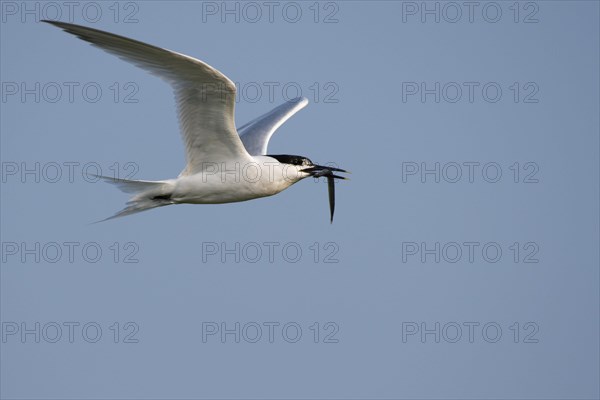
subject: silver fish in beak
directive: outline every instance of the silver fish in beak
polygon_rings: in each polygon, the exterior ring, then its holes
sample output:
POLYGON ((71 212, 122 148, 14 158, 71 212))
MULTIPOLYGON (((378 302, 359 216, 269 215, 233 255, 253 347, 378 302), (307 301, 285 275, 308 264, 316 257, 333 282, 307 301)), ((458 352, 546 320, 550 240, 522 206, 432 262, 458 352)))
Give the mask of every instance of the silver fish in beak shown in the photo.
POLYGON ((335 207, 335 179, 349 180, 348 178, 334 174, 336 172, 349 173, 348 171, 341 169, 327 166, 313 165, 313 166, 300 170, 309 174, 314 177, 326 177, 327 179, 329 200, 330 210, 330 223, 332 223, 334 215, 335 207))

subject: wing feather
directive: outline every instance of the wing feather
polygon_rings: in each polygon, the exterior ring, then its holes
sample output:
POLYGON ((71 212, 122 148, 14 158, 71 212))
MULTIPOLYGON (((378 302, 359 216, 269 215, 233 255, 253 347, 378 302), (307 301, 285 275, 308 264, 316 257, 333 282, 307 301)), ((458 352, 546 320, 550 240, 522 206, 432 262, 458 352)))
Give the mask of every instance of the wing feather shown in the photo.
POLYGON ((308 98, 300 97, 289 101, 277 107, 265 114, 244 125, 238 129, 241 139, 248 153, 252 155, 266 155, 270 138, 277 129, 292 116, 308 104, 308 98))
POLYGON ((231 159, 239 160, 250 157, 236 132, 234 119, 236 87, 234 83, 219 71, 200 60, 175 52, 121 36, 95 29, 56 21, 43 21, 56 26, 86 41, 167 81, 174 89, 181 132, 185 147, 187 164, 181 175, 188 175, 201 171, 204 162, 221 162, 231 159))

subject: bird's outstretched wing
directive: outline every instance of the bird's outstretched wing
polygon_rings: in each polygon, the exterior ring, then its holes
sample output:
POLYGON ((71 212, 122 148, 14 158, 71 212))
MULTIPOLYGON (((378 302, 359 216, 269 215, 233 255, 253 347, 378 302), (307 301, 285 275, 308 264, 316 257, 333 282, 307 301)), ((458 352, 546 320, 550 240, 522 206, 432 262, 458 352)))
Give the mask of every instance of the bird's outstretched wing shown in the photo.
POLYGON ((238 128, 241 139, 248 153, 254 156, 259 155, 266 155, 269 141, 273 133, 286 121, 297 112, 303 108, 308 104, 308 98, 300 97, 291 100, 277 107, 265 114, 238 128))
POLYGON ((202 61, 185 55, 96 29, 55 21, 43 21, 56 26, 88 42, 165 80, 174 88, 181 131, 186 151, 187 165, 180 175, 188 175, 201 171, 204 163, 221 162, 231 159, 240 160, 250 158, 235 128, 234 113, 236 88, 234 83, 220 72, 202 61))

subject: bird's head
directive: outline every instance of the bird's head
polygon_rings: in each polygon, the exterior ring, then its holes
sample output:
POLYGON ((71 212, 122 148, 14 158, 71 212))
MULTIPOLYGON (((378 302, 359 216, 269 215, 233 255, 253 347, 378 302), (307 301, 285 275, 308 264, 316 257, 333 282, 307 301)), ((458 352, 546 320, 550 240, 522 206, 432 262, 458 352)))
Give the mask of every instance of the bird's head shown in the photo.
POLYGON ((334 167, 317 165, 307 158, 302 156, 290 155, 270 155, 268 156, 278 160, 281 164, 285 164, 291 166, 297 172, 296 179, 299 180, 309 177, 327 177, 331 220, 332 223, 335 207, 335 179, 347 180, 348 178, 334 174, 335 172, 348 173, 348 171, 334 167))

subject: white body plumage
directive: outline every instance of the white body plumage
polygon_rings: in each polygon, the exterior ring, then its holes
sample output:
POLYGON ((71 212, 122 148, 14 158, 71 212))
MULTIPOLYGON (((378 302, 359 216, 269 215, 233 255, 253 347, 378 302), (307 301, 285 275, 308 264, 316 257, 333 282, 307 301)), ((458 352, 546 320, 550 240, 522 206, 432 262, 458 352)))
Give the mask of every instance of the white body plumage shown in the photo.
POLYGON ((125 208, 107 220, 162 206, 181 203, 204 204, 239 202, 277 194, 307 176, 326 177, 328 181, 331 219, 334 211, 334 178, 346 179, 340 176, 334 175, 333 171, 346 172, 340 169, 315 165, 308 158, 288 155, 267 155, 268 142, 273 133, 289 118, 309 103, 305 98, 295 99, 279 106, 236 130, 234 118, 236 87, 232 81, 216 69, 197 59, 131 39, 95 29, 56 21, 44 21, 62 29, 161 78, 171 85, 175 93, 180 128, 185 147, 187 164, 178 178, 160 181, 127 180, 101 177, 126 192, 134 194, 125 208))

